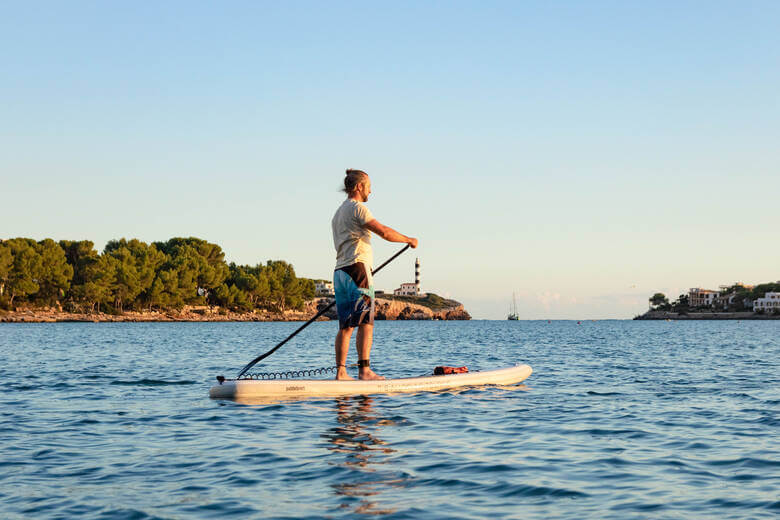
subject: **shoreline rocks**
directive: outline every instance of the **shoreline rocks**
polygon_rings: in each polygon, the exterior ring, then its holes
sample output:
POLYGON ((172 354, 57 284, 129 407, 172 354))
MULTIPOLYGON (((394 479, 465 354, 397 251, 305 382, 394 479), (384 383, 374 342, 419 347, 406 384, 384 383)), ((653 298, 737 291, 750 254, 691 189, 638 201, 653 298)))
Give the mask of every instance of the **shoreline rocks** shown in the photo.
MULTIPOLYGON (((0 323, 45 323, 68 322, 266 322, 289 321, 307 321, 319 310, 331 302, 332 298, 317 298, 306 303, 302 311, 290 310, 279 312, 265 310, 257 310, 249 312, 236 312, 217 307, 203 306, 184 306, 180 311, 126 311, 122 314, 92 313, 80 313, 66 312, 59 308, 21 309, 10 311, 0 311, 0 323)), ((376 320, 467 320, 471 318, 462 305, 434 311, 427 307, 410 303, 376 298, 376 320)), ((337 319, 335 306, 317 320, 322 321, 337 319)))
POLYGON ((646 313, 637 316, 632 319, 637 320, 775 320, 780 319, 780 315, 775 315, 757 314, 753 312, 700 312, 678 313, 667 311, 647 311, 646 313))
POLYGON ((462 304, 434 311, 433 309, 422 305, 402 301, 377 298, 376 303, 375 320, 470 320, 471 316, 467 312, 462 304))
POLYGON ((259 311, 243 313, 230 311, 224 312, 214 309, 186 306, 179 311, 127 311, 122 314, 92 313, 75 313, 60 311, 30 309, 5 312, 0 312, 0 322, 13 323, 25 322, 34 323, 59 322, 237 322, 260 321, 306 321, 312 316, 302 311, 286 311, 282 313, 275 313, 268 311, 259 311))

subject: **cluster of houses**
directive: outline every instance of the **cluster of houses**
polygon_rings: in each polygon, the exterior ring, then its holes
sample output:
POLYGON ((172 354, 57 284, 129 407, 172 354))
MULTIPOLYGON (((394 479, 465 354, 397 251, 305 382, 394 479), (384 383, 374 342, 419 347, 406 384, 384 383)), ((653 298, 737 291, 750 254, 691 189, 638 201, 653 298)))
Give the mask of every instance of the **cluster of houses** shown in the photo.
MULTIPOLYGON (((402 283, 399 288, 395 289, 392 293, 396 296, 404 296, 423 297, 426 295, 420 291, 420 262, 418 257, 415 262, 415 281, 412 283, 402 283)), ((334 296, 334 290, 333 283, 330 281, 323 280, 315 282, 315 291, 318 296, 334 296)), ((382 291, 376 291, 376 293, 381 294, 384 292, 382 291)))
MULTIPOLYGON (((728 290, 734 286, 720 286, 720 291, 697 288, 691 288, 688 294, 689 302, 689 306, 693 308, 700 307, 705 307, 726 310, 733 304, 738 292, 733 291, 728 293, 728 290)), ((746 309, 752 308, 753 312, 771 312, 776 309, 780 312, 780 292, 766 292, 764 297, 753 300, 745 299, 743 303, 746 309)), ((750 290, 753 286, 745 285, 738 283, 734 285, 750 290)))

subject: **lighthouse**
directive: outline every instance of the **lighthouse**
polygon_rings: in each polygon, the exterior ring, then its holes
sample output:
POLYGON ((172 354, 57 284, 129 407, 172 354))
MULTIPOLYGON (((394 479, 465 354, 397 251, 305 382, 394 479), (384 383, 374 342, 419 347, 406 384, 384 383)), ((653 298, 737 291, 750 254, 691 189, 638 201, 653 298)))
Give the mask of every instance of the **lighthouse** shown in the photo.
POLYGON ((394 290, 393 294, 397 296, 412 296, 419 297, 424 296, 420 290, 420 263, 419 258, 416 258, 415 263, 415 274, 414 283, 402 283, 399 288, 394 290))

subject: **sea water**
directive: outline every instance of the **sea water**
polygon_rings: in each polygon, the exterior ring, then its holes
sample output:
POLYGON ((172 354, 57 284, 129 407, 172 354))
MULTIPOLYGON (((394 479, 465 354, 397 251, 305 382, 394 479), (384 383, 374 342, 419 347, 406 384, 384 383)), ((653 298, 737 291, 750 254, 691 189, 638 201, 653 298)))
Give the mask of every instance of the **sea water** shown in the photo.
MULTIPOLYGON (((232 378, 244 364, 291 333, 299 323, 113 323, 0 324, 0 519, 288 518, 568 518, 778 518, 780 504, 780 321, 654 322, 612 321, 476 321, 468 322, 376 322, 372 367, 389 378, 424 374, 443 364, 487 370, 527 362, 535 373, 517 388, 480 388, 441 392, 246 404, 208 399, 208 391, 218 373, 232 378)), ((260 367, 263 371, 331 366, 335 322, 314 323, 260 367)))

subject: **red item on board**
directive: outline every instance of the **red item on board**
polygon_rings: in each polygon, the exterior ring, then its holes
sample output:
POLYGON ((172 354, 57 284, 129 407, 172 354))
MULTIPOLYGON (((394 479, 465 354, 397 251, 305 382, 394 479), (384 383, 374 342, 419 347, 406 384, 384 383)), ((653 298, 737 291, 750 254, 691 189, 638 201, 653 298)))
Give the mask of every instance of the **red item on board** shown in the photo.
POLYGON ((437 366, 434 370, 434 375, 446 375, 451 374, 466 373, 468 372, 468 368, 464 366, 460 367, 442 366, 437 366))

